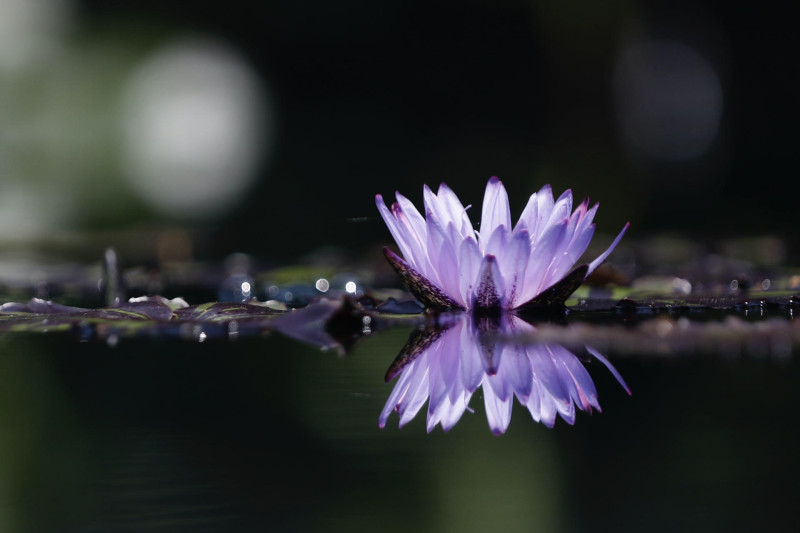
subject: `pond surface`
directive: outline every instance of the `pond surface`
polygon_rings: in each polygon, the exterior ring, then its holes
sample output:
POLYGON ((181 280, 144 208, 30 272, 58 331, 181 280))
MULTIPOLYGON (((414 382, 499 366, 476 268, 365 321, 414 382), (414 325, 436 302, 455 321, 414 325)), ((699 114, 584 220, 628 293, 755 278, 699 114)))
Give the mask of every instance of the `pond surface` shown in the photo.
POLYGON ((668 309, 664 299, 606 301, 598 297, 575 300, 572 313, 542 322, 509 325, 378 312, 358 300, 351 308, 332 298, 328 311, 284 324, 270 311, 241 307, 229 316, 199 317, 209 310, 191 307, 177 329, 155 319, 102 315, 31 314, 27 322, 9 313, 0 334, 0 531, 595 531, 796 531, 800 524, 800 463, 797 458, 800 337, 789 292, 771 292, 734 300, 750 304, 726 307, 732 298, 683 300, 684 307, 668 309), (414 394, 398 392, 423 365, 430 385, 412 417, 414 394))

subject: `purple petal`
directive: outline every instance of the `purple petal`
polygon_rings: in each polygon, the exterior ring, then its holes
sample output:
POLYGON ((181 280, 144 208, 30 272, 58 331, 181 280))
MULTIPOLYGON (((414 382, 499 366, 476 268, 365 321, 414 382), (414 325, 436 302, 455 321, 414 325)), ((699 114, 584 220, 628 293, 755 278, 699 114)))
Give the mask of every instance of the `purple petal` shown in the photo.
POLYGON ((448 222, 452 221, 450 214, 441 203, 438 198, 427 185, 424 185, 423 190, 423 201, 426 214, 426 218, 430 219, 430 214, 433 213, 442 226, 446 226, 448 222))
POLYGON ((503 282, 496 259, 493 255, 488 255, 483 258, 479 272, 477 286, 475 290, 475 299, 473 303, 473 307, 487 309, 502 308, 504 289, 503 282))
POLYGON ((458 258, 459 270, 458 269, 461 300, 465 304, 473 301, 474 297, 474 289, 477 283, 479 271, 481 265, 482 257, 477 243, 474 238, 470 237, 462 242, 459 249, 459 256, 458 258))
POLYGON ((419 256, 423 255, 420 244, 417 240, 416 235, 409 232, 409 228, 398 220, 386 206, 381 195, 376 195, 376 204, 383 219, 389 229, 403 256, 410 263, 418 270, 422 270, 419 265, 419 256))
MULTIPOLYGON (((551 428, 554 426, 557 412, 554 399, 548 393, 544 388, 540 387, 538 391, 539 395, 539 404, 538 420, 544 425, 551 428)), ((529 401, 529 407, 531 405, 529 401)))
POLYGON ((476 341, 474 332, 469 328, 464 328, 461 333, 461 359, 460 376, 463 386, 468 393, 473 393, 480 385, 484 377, 485 373, 481 355, 480 345, 476 341))
POLYGON ((421 379, 417 382, 412 383, 404 399, 405 401, 400 405, 398 411, 399 419, 399 427, 403 427, 414 418, 428 398, 428 373, 426 368, 425 372, 421 372, 421 379))
POLYGON ((515 231, 519 226, 524 224, 527 229, 535 228, 538 217, 538 194, 534 193, 530 197, 525 207, 522 212, 515 228, 515 231))
POLYGON ((429 349, 428 354, 429 368, 428 372, 429 394, 429 412, 431 412, 438 406, 446 395, 448 383, 442 373, 442 355, 443 343, 439 342, 429 349))
POLYGON ((384 427, 387 420, 391 413, 395 411, 405 410, 405 406, 411 401, 409 390, 417 391, 420 386, 420 382, 426 379, 428 370, 427 367, 427 356, 423 353, 418 359, 414 361, 405 368, 392 391, 379 418, 379 426, 384 427))
POLYGON ((471 395, 468 394, 459 396, 451 405, 451 407, 442 415, 441 422, 442 429, 446 432, 453 428, 459 420, 467 408, 471 395))
POLYGON ((533 244, 546 229, 547 223, 553 210, 554 202, 551 188, 549 184, 543 187, 536 194, 536 200, 537 206, 535 211, 536 219, 526 219, 533 244))
POLYGON ((503 376, 517 395, 526 398, 530 395, 532 390, 533 374, 529 359, 526 355, 522 346, 516 345, 503 351, 502 367, 503 376))
POLYGON ((564 404, 569 402, 569 395, 564 384, 562 376, 553 359, 549 345, 544 344, 529 346, 527 352, 531 362, 531 366, 533 373, 538 379, 542 391, 560 403, 564 404))
POLYGON ((426 226, 424 218, 419 212, 412 202, 397 191, 395 195, 398 204, 406 216, 409 225, 418 237, 420 242, 425 242, 426 226))
POLYGON ((528 263, 522 292, 519 296, 517 301, 526 303, 547 287, 544 283, 547 271, 554 258, 555 253, 564 238, 568 219, 564 219, 558 224, 550 226, 540 239, 534 242, 530 254, 532 260, 528 263))
POLYGON ((571 190, 567 189, 558 199, 555 203, 548 219, 547 223, 548 225, 556 223, 563 218, 568 218, 571 216, 573 199, 571 190))
POLYGON ((439 344, 431 354, 431 386, 430 399, 431 403, 439 403, 446 397, 451 396, 451 391, 458 386, 458 374, 460 359, 460 350, 450 342, 454 338, 450 332, 447 336, 442 338, 439 344))
POLYGON ((507 228, 511 228, 511 220, 509 203, 506 191, 501 181, 496 177, 492 177, 487 184, 484 199, 481 217, 481 225, 480 227, 481 235, 490 236, 498 226, 503 225, 507 228))
MULTIPOLYGON (((483 389, 485 393, 487 388, 491 388, 494 393, 500 400, 505 401, 511 399, 513 392, 508 373, 505 368, 505 364, 499 364, 497 373, 487 375, 483 382, 483 389)), ((507 352, 506 356, 514 355, 507 352)))
POLYGON ((491 316, 479 316, 474 319, 477 330, 474 337, 477 341, 481 363, 487 375, 493 375, 498 372, 502 353, 502 341, 498 334, 498 322, 491 316))
POLYGON ((454 244, 447 234, 446 229, 441 226, 437 218, 433 213, 429 213, 427 218, 428 238, 428 254, 436 271, 440 287, 450 296, 457 299, 460 295, 459 271, 454 244))
POLYGON ((411 372, 408 373, 409 379, 407 380, 398 380, 398 381, 388 399, 379 417, 379 427, 383 428, 392 412, 394 412, 398 407, 408 390, 408 382, 411 376, 411 372))
POLYGON ((626 391, 630 396, 631 392, 630 389, 622 377, 612 364, 601 354, 595 349, 587 345, 586 348, 592 355, 605 365, 615 378, 618 382, 626 391))
POLYGON ((438 422, 441 424, 443 431, 447 432, 456 424, 463 414, 467 407, 467 401, 462 394, 454 401, 450 401, 449 398, 444 401, 435 412, 428 415, 427 428, 429 434, 438 422))
POLYGON ((593 261, 589 265, 589 269, 587 273, 587 276, 593 272, 611 253, 615 248, 629 227, 630 223, 626 223, 621 231, 606 251, 604 252, 593 261))
POLYGON ((532 386, 530 394, 524 398, 518 396, 519 401, 528 409, 533 419, 538 422, 541 417, 541 409, 540 386, 535 376, 532 376, 532 386))
POLYGON ((574 425, 576 418, 576 414, 577 412, 573 403, 571 401, 566 404, 560 404, 556 401, 555 405, 561 418, 570 425, 574 425))
POLYGON ((484 401, 488 424, 492 432, 496 435, 500 435, 506 431, 510 422, 511 416, 512 399, 510 398, 504 401, 497 397, 494 393, 491 387, 483 387, 484 396, 484 401))
POLYGON ((563 357, 562 362, 572 378, 572 382, 569 387, 571 396, 581 409, 589 412, 594 408, 600 411, 597 392, 594 382, 586 369, 581 363, 577 357, 570 353, 570 357, 563 357))
POLYGON ((523 229, 513 233, 499 267, 504 281, 505 298, 506 298, 505 306, 509 308, 513 308, 524 290, 525 276, 531 254, 531 246, 530 237, 527 231, 523 229))
POLYGON ((595 232, 595 227, 593 224, 585 228, 579 227, 577 230, 564 254, 562 267, 564 272, 569 271, 586 250, 595 232))
POLYGON ((460 201, 457 196, 445 183, 441 183, 438 192, 438 197, 442 205, 447 212, 454 223, 462 238, 470 237, 474 237, 475 234, 465 208, 460 201))
POLYGON ((480 239, 479 243, 483 255, 494 255, 496 258, 504 253, 508 237, 509 231, 505 225, 500 225, 490 234, 482 233, 483 238, 480 239))

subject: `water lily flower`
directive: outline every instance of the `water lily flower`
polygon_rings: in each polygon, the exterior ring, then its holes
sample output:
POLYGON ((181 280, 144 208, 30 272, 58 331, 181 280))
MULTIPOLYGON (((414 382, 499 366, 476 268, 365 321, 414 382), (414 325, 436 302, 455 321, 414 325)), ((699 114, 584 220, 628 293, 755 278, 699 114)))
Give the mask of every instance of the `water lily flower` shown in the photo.
POLYGON ((464 206, 448 186, 442 182, 437 193, 424 186, 425 218, 410 201, 398 192, 391 208, 387 207, 381 195, 376 195, 376 204, 404 258, 385 248, 384 253, 388 261, 403 279, 414 296, 428 307, 438 309, 509 310, 525 311, 532 308, 558 306, 610 255, 628 228, 627 223, 606 251, 589 263, 570 270, 587 249, 595 230, 593 219, 599 204, 589 208, 588 199, 573 210, 572 192, 568 189, 555 201, 550 186, 546 185, 531 196, 517 223, 512 226, 508 197, 502 182, 493 176, 487 185, 482 208, 480 230, 475 231, 464 206))
MULTIPOLYGON (((534 420, 552 428, 558 416, 570 425, 575 423, 577 411, 601 411, 597 391, 591 376, 578 357, 563 346, 553 343, 527 344, 519 340, 520 335, 530 333, 534 327, 513 314, 503 314, 497 320, 487 321, 475 320, 472 315, 460 313, 438 328, 415 332, 387 373, 387 382, 400 375, 379 417, 379 426, 383 428, 392 412, 398 413, 400 428, 410 422, 427 402, 427 431, 431 432, 439 423, 444 431, 449 431, 469 408, 470 398, 482 387, 484 408, 491 431, 499 435, 506 431, 510 422, 514 398, 527 409, 534 420)), ((587 346, 586 351, 606 367, 629 394, 629 390, 620 374, 599 352, 587 346)))

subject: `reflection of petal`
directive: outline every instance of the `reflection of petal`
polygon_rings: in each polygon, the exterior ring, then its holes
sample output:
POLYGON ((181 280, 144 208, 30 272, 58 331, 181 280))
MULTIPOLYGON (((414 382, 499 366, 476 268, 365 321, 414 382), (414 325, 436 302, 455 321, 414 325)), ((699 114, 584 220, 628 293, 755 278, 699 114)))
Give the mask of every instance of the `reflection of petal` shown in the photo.
MULTIPOLYGON (((429 432, 439 423, 446 432, 454 426, 469 407, 469 402, 476 389, 482 386, 485 410, 490 429, 496 434, 504 433, 509 426, 514 397, 527 408, 534 420, 552 428, 558 415, 569 424, 575 423, 578 409, 589 412, 600 409, 596 387, 589 373, 575 354, 558 344, 523 344, 517 335, 536 329, 514 315, 475 318, 471 315, 456 315, 442 322, 442 329, 421 333, 417 331, 401 353, 402 365, 393 365, 401 374, 379 418, 379 424, 382 428, 393 411, 397 411, 401 428, 415 417, 424 403, 428 402, 426 427, 429 432), (409 345, 418 347, 416 357, 403 359, 409 345), (415 338, 425 338, 426 343, 411 342, 415 338)), ((626 390, 630 392, 619 374, 607 360, 592 347, 586 350, 603 363, 626 390)))
POLYGON ((624 380, 617 370, 611 364, 605 357, 590 346, 586 346, 587 350, 591 354, 605 365, 620 384, 625 389, 628 394, 632 394, 629 388, 624 380))
POLYGON ((532 369, 529 358, 527 357, 523 347, 517 344, 508 347, 504 350, 502 370, 504 379, 510 384, 512 392, 519 397, 527 398, 531 393, 533 384, 533 380, 531 379, 532 369))
MULTIPOLYGON (((505 432, 510 422, 512 402, 510 396, 504 399, 496 395, 494 386, 483 387, 484 397, 484 401, 487 418, 490 428, 494 434, 498 435, 505 432)), ((499 379, 497 375, 492 376, 487 376, 487 379, 492 380, 499 379)))
POLYGON ((415 361, 411 369, 411 378, 408 384, 407 389, 398 407, 398 413, 400 417, 400 428, 411 421, 428 398, 428 391, 429 375, 427 361, 427 354, 425 354, 415 361))
POLYGON ((457 341, 459 343, 461 364, 460 369, 460 374, 464 388, 471 393, 475 391, 480 385, 484 375, 484 368, 482 362, 480 344, 475 342, 475 334, 471 327, 466 327, 470 322, 465 320, 459 322, 465 326, 459 327, 459 337, 457 341))

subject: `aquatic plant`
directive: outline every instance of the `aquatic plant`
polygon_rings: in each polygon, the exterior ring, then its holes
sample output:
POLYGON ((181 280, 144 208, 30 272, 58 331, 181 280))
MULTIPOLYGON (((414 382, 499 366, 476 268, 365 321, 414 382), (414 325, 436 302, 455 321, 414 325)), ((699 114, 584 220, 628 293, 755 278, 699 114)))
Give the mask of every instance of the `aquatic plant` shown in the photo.
POLYGON ((531 196, 516 225, 512 225, 507 193, 500 179, 493 177, 487 183, 481 214, 480 231, 474 229, 465 207, 451 189, 442 182, 436 195, 428 186, 424 187, 424 218, 410 200, 398 192, 391 208, 387 207, 381 195, 376 195, 376 204, 404 258, 384 247, 384 255, 414 296, 429 308, 438 309, 513 310, 559 306, 612 252, 628 228, 627 223, 608 248, 590 263, 570 270, 587 249, 595 230, 593 219, 598 208, 597 204, 589 208, 588 198, 574 210, 572 192, 568 189, 555 201, 550 186, 546 185, 531 196))

